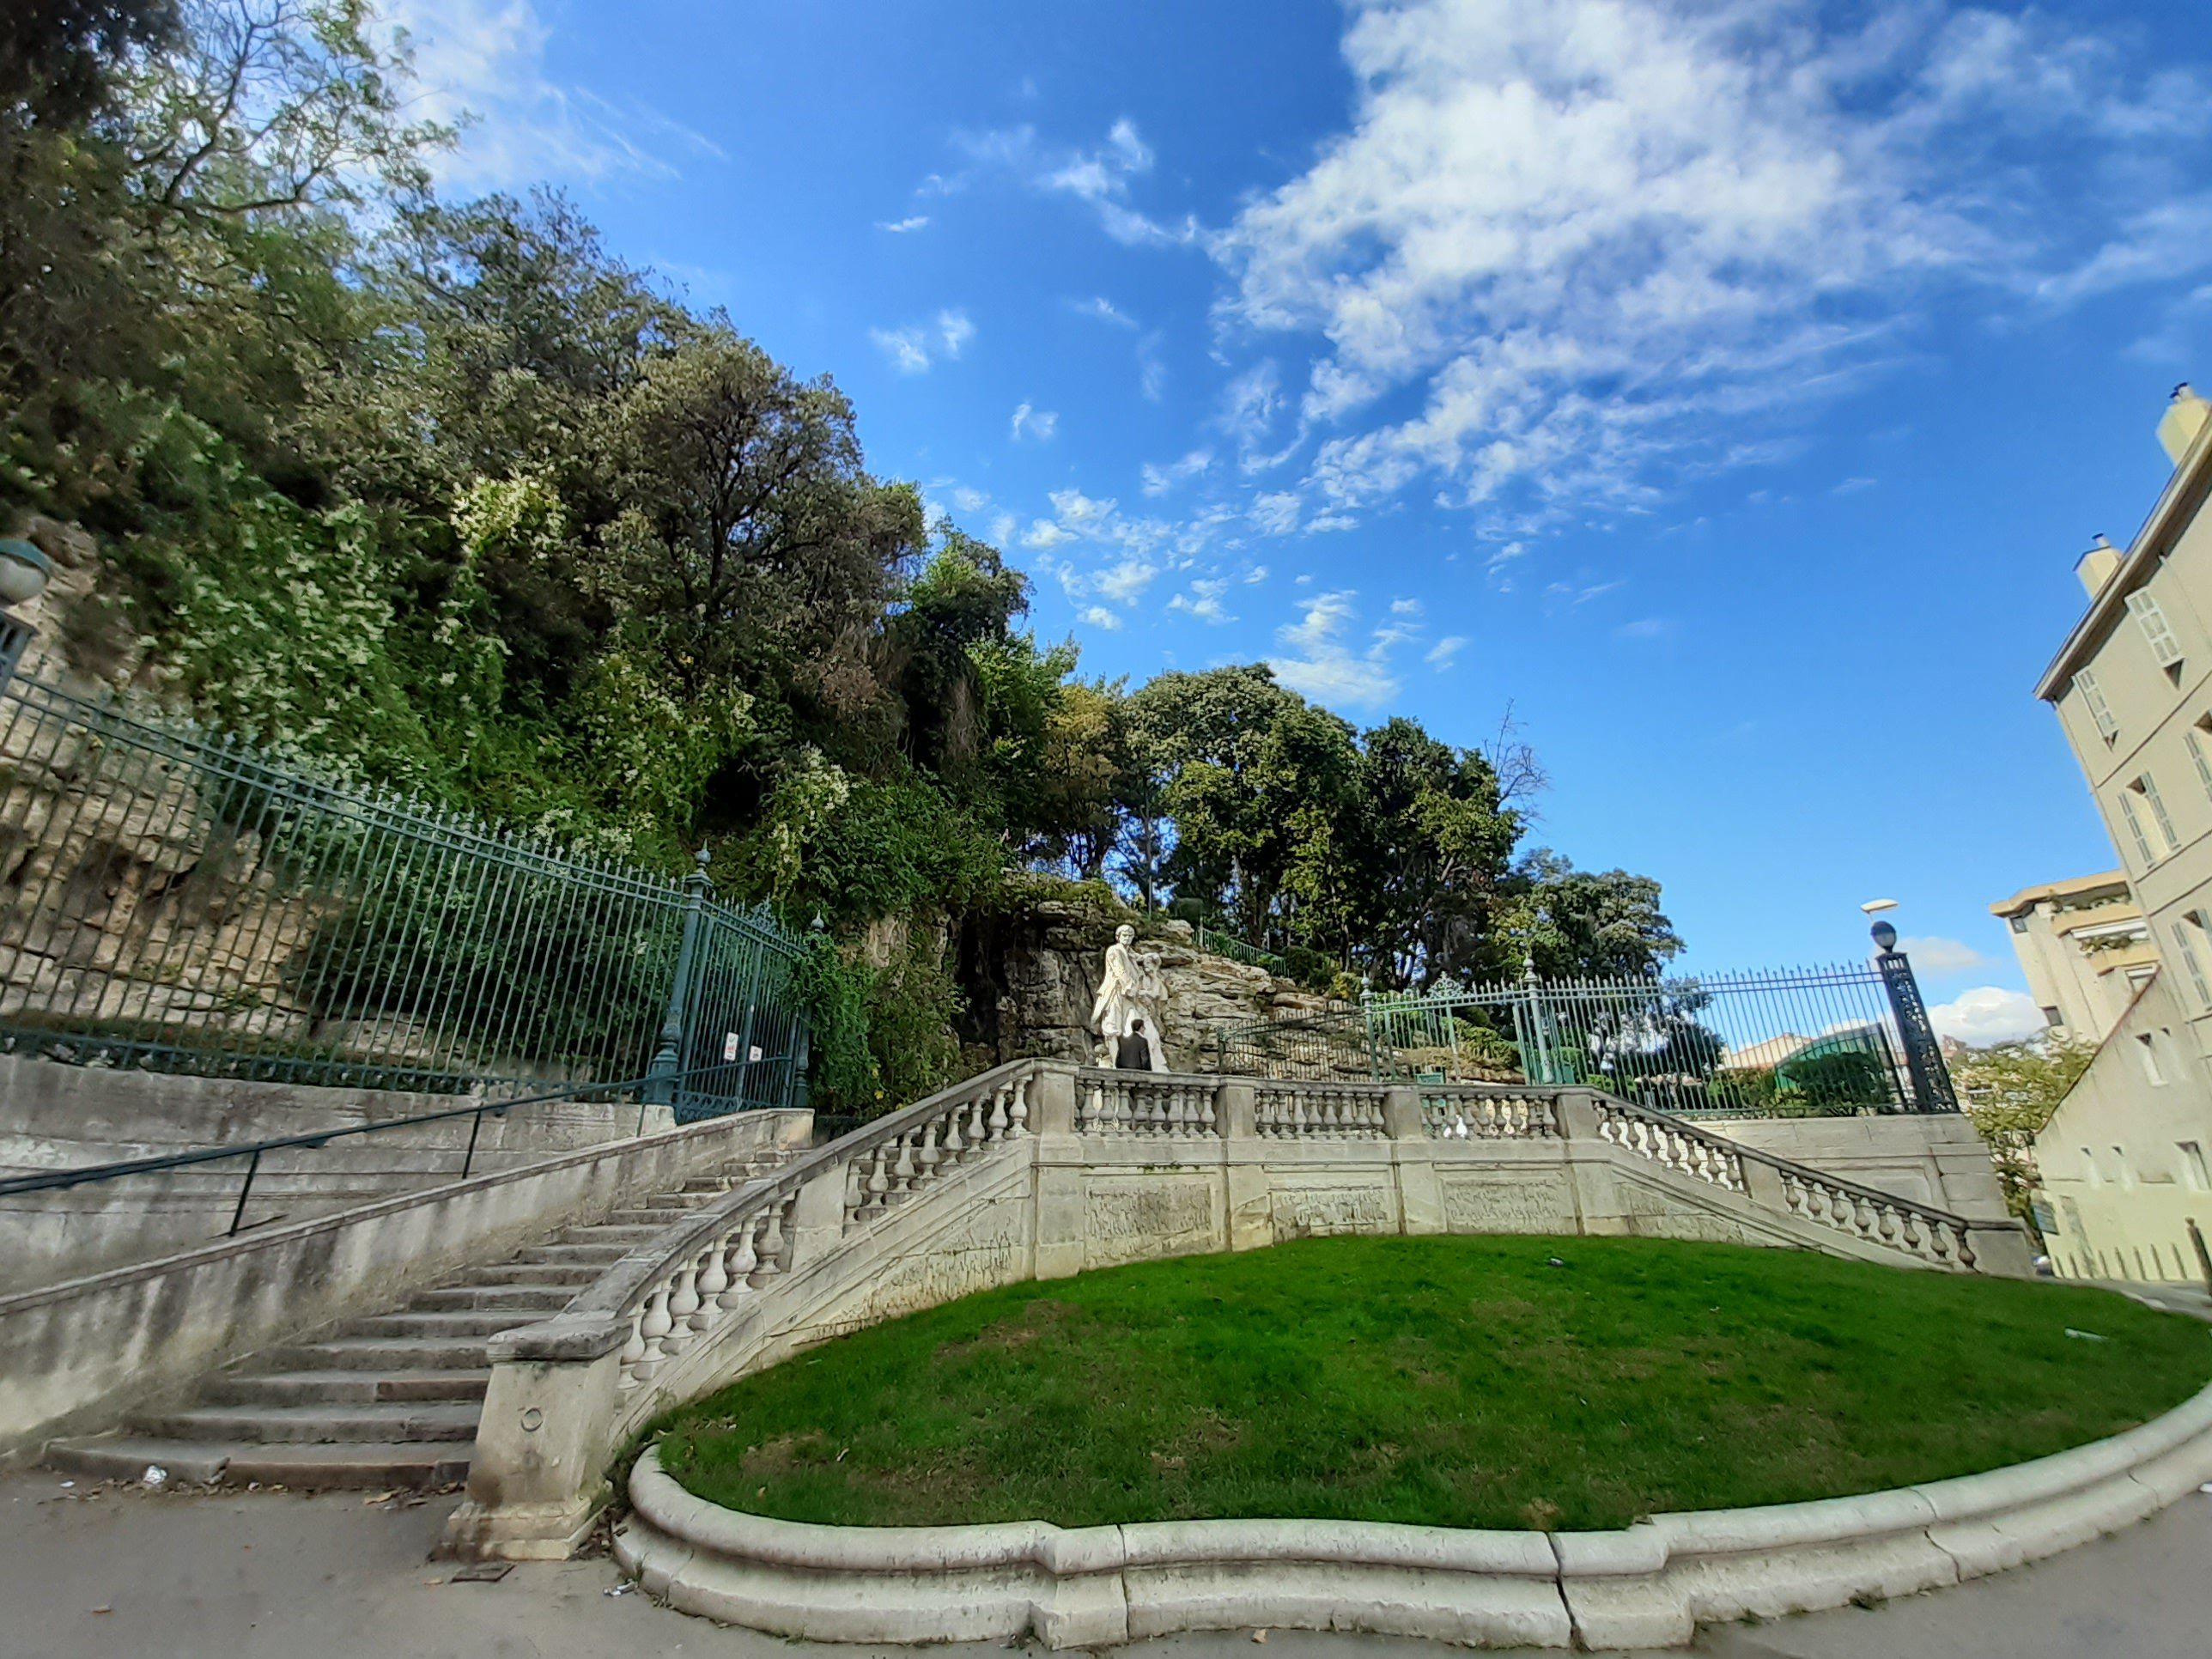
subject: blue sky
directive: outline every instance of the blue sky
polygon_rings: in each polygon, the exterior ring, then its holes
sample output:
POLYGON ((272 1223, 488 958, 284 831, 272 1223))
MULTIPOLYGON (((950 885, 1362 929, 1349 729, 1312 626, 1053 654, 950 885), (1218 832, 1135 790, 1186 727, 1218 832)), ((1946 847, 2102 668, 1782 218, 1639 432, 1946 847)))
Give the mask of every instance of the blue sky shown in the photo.
POLYGON ((1697 968, 1842 959, 1863 951, 1862 899, 1895 896, 1929 992, 1957 1029, 1992 1036, 2023 1015, 2008 941, 1985 906, 2020 887, 2117 863, 2034 679, 2084 603, 2069 567, 2096 532, 2126 540, 2166 476, 2152 428, 2177 380, 2212 380, 2212 40, 2200 0, 2016 6, 1763 0, 1411 0, 1358 3, 585 3, 585 0, 404 0, 427 108, 477 114, 442 182, 453 195, 549 179, 570 191, 619 252, 855 399, 869 459, 1032 574, 1039 632, 1079 641, 1086 672, 1131 676, 1264 657, 1297 688, 1362 724, 1401 712, 1462 744, 1488 740, 1509 707, 1552 775, 1534 836, 1586 865, 1658 877, 1697 968))

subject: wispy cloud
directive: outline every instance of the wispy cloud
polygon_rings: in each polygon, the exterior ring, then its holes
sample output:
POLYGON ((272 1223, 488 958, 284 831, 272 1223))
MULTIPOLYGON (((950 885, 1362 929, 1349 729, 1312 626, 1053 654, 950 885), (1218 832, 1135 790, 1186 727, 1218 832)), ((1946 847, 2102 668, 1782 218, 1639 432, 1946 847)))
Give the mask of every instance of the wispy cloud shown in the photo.
POLYGON ((1142 492, 1149 497, 1165 495, 1179 483, 1196 477, 1206 471, 1212 465, 1213 455, 1212 449, 1201 447, 1188 452, 1176 462, 1164 464, 1146 463, 1141 468, 1142 492))
POLYGON ((1470 642, 1465 636, 1449 635, 1437 640, 1425 654, 1424 661, 1440 672, 1450 668, 1458 653, 1470 642))
POLYGON ((531 0, 392 0, 378 9, 386 25, 406 31, 413 50, 416 85, 410 90, 410 115, 463 125, 459 146, 433 161, 441 184, 465 190, 508 189, 552 179, 596 186, 624 178, 674 179, 687 161, 726 161, 726 153, 708 137, 649 106, 621 104, 552 76, 545 63, 550 28, 531 0))
POLYGON ((1172 223, 1152 217, 1132 204, 1132 182, 1152 172, 1156 158, 1133 121, 1126 117, 1114 122, 1102 143, 1088 148, 1054 143, 1042 139, 1032 125, 955 135, 955 144, 975 168, 1009 171, 1031 188, 1047 193, 1067 196, 1087 204, 1109 236, 1129 245, 1188 245, 1199 240, 1194 219, 1172 223))
POLYGON ((899 372, 911 374, 926 373, 936 361, 957 359, 975 336, 975 327, 963 311, 947 309, 939 312, 933 324, 912 325, 897 329, 871 328, 870 337, 899 372))
POLYGON ((1139 326, 1136 321, 1119 308, 1109 299, 1102 295, 1095 295, 1085 299, 1069 301, 1070 307, 1079 314, 1119 327, 1133 330, 1139 326))
POLYGON ((1018 405, 1012 415, 1010 426, 1010 436, 1015 442, 1028 441, 1048 442, 1055 435, 1059 416, 1057 412, 1036 410, 1030 401, 1024 400, 1018 405))
POLYGON ((1343 590, 1318 594, 1302 601, 1300 619, 1277 630, 1278 653, 1267 660, 1283 684, 1325 704, 1365 709, 1378 708, 1397 695, 1401 684, 1389 665, 1393 651, 1409 636, 1409 629, 1388 624, 1373 631, 1364 649, 1355 652, 1346 638, 1353 617, 1355 592, 1343 590))
POLYGON ((1123 619, 1119 614, 1102 605, 1091 605, 1082 611, 1082 619, 1089 625, 1107 631, 1119 631, 1123 626, 1123 619))
POLYGON ((1343 50, 1357 88, 1354 120, 1303 173, 1249 201, 1208 245, 1230 276, 1222 332, 1310 341, 1317 349, 1295 395, 1279 392, 1258 365, 1234 388, 1223 421, 1255 471, 1313 442, 1303 486, 1315 501, 1350 508, 1419 489, 1524 540, 1571 519, 1648 511, 1688 475, 1759 461, 1795 437, 1775 430, 1897 362, 1938 288, 2071 304, 2089 295, 2212 267, 2212 191, 2176 190, 2178 156, 2212 131, 2212 90, 2200 74, 2131 59, 2121 29, 2079 30, 2052 12, 1913 4, 1844 15, 1813 0, 1684 4, 1673 0, 1350 0, 1343 50), (2067 144, 2067 166, 2049 164, 2052 140, 2067 144))
POLYGON ((1187 613, 1194 618, 1215 625, 1222 625, 1235 622, 1237 618, 1224 611, 1222 600, 1229 587, 1228 580, 1219 578, 1199 578, 1191 581, 1188 592, 1176 594, 1169 600, 1169 610, 1187 613))
POLYGON ((909 234, 927 228, 932 221, 928 215, 914 215, 895 221, 878 221, 878 228, 891 234, 909 234))

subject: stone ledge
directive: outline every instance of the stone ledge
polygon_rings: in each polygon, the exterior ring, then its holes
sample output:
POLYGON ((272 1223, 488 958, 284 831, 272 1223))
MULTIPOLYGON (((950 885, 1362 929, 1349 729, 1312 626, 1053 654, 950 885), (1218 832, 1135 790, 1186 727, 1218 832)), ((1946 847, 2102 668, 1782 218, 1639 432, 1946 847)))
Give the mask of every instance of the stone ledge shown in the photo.
POLYGON ((2021 1465, 1881 1492, 1759 1508, 1662 1515, 1615 1532, 1546 1534, 1344 1522, 1206 1521, 1064 1528, 1037 1522, 937 1528, 842 1528, 761 1517, 711 1504, 681 1488, 647 1449, 629 1478, 632 1513, 616 1531, 615 1555, 624 1570, 680 1610, 788 1637, 849 1642, 916 1644, 1036 1637, 1049 1648, 1097 1646, 1188 1631, 1247 1628, 1335 1630, 1416 1637, 1466 1645, 1609 1649, 1685 1646, 1702 1624, 1809 1611, 1942 1587, 2043 1558, 2133 1523, 2212 1479, 2212 1386, 2170 1412, 2124 1434, 2021 1465))

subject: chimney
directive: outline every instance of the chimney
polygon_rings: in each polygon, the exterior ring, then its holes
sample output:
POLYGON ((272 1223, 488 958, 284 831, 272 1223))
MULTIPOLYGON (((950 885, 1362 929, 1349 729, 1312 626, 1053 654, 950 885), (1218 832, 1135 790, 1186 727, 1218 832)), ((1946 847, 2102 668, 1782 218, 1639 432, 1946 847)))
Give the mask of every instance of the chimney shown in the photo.
POLYGON ((2093 602, 2104 589, 2118 568, 2123 556, 2121 550, 2114 547, 2103 533, 2095 536, 2094 545, 2077 560, 2074 569, 2093 602))
POLYGON ((2212 406, 2185 381, 2175 388, 2168 407, 2158 427, 2158 437, 2172 463, 2178 466, 2212 418, 2212 406))

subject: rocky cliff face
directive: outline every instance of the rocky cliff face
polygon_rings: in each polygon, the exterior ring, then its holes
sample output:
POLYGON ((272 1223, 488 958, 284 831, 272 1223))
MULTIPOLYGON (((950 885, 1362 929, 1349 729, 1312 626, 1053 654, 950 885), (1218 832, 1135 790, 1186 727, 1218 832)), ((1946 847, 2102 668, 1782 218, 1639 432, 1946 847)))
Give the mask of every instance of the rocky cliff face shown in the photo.
POLYGON ((960 939, 959 976, 970 1004, 963 1038, 978 1070, 1015 1058, 1038 1056, 1090 1061, 1098 1044, 1087 1025, 1108 946, 1123 921, 1139 927, 1141 949, 1158 956, 1168 994, 1161 1013, 1170 1064, 1179 1072, 1212 1070, 1216 1032, 1275 1013, 1322 1009, 1326 1000, 1285 979, 1196 948, 1188 923, 1145 918, 1083 900, 1041 896, 1027 899, 1015 910, 969 921, 960 939))

